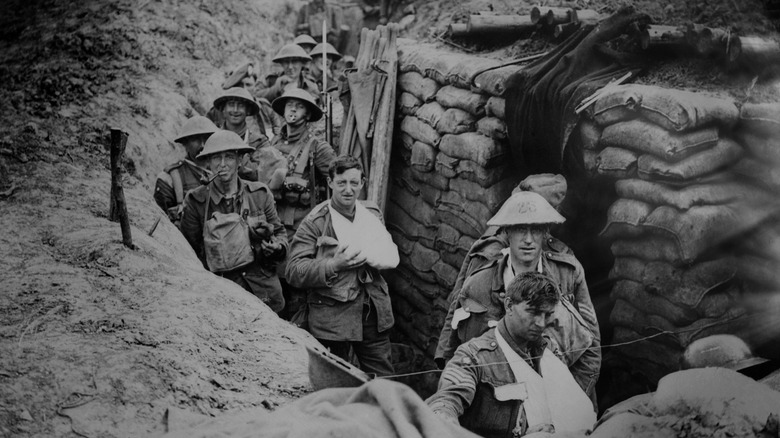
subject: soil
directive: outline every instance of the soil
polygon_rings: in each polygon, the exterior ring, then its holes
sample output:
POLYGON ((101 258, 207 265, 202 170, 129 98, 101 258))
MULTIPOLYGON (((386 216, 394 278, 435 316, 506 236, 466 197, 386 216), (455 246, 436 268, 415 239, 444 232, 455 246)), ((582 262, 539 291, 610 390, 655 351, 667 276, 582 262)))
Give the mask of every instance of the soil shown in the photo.
MULTIPOLYGON (((184 412, 208 416, 260 406, 269 411, 310 391, 304 346, 316 342, 306 333, 291 326, 238 286, 204 271, 180 234, 164 216, 151 236, 147 233, 162 214, 150 196, 156 174, 183 154, 171 140, 187 116, 206 113, 228 71, 253 58, 265 66, 279 47, 292 38, 290 30, 301 0, 197 0, 97 1, 9 0, 0 18, 0 121, 0 350, 0 436, 140 436, 165 432, 172 418, 184 412), (129 132, 123 181, 136 249, 122 246, 119 225, 108 220, 110 179, 108 150, 110 127, 129 132)), ((692 20, 715 26, 734 25, 746 31, 770 34, 775 25, 762 16, 759 1, 642 1, 631 3, 665 25, 692 20)), ((462 0, 413 1, 417 12, 406 36, 432 40, 451 20, 479 10, 511 11, 530 8, 531 2, 462 0)), ((501 49, 474 46, 494 56, 514 56, 543 49, 546 44, 531 41, 501 49)), ((621 5, 613 0, 580 0, 577 5, 611 12, 621 5)), ((704 88, 703 81, 690 84, 704 88)))

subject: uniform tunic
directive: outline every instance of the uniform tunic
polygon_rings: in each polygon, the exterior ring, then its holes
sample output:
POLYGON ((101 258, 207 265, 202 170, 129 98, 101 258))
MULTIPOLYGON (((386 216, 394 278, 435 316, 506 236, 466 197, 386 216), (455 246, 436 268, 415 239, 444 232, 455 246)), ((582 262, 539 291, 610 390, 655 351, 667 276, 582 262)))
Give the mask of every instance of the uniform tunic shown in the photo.
POLYGON ((187 194, 191 190, 195 189, 203 185, 203 179, 208 177, 211 173, 205 168, 205 164, 194 162, 188 159, 184 159, 168 167, 158 175, 157 180, 155 185, 154 198, 156 202, 162 209, 168 213, 171 220, 178 224, 180 217, 180 208, 184 198, 178 201, 174 186, 172 171, 176 170, 180 177, 182 185, 182 196, 187 194))

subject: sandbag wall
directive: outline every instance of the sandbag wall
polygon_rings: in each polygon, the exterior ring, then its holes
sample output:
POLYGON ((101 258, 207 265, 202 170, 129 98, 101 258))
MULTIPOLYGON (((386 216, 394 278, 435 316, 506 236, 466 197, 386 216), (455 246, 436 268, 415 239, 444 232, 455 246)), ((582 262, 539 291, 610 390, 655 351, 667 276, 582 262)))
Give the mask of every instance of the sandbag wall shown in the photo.
MULTIPOLYGON (((487 221, 509 195, 517 180, 512 174, 504 121, 504 100, 497 96, 503 91, 503 80, 516 69, 504 68, 479 75, 480 88, 472 86, 471 79, 479 70, 496 65, 498 61, 444 52, 426 45, 408 44, 399 47, 398 107, 391 170, 391 184, 385 220, 400 251, 401 265, 388 275, 396 319, 396 334, 415 347, 419 353, 416 363, 409 363, 410 369, 433 368, 432 360, 448 305, 447 298, 453 287, 463 259, 474 240, 481 235, 487 221)), ((439 375, 431 373, 430 380, 434 387, 439 375)))
POLYGON ((614 87, 591 107, 586 120, 580 121, 579 132, 585 165, 592 178, 614 178, 618 199, 610 208, 602 237, 609 240, 615 260, 609 277, 615 282, 611 294, 614 303, 609 322, 615 327, 612 343, 621 344, 608 354, 604 366, 621 362, 643 375, 654 385, 662 375, 679 368, 682 352, 692 341, 711 334, 735 333, 762 354, 776 354, 780 329, 774 321, 780 296, 777 270, 780 265, 780 227, 777 219, 780 179, 780 104, 746 104, 739 108, 732 100, 652 86, 631 84, 614 87))

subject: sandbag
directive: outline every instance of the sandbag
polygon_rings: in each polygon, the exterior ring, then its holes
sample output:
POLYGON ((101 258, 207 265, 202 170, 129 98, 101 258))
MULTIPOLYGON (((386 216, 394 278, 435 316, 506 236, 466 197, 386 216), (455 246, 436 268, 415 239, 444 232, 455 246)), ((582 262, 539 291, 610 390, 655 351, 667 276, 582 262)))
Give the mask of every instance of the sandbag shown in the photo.
POLYGON ((777 138, 780 134, 780 103, 761 103, 757 104, 751 103, 745 103, 740 110, 738 130, 743 132, 747 132, 768 138, 777 138))
POLYGON ((481 202, 468 202, 463 195, 454 190, 443 193, 440 205, 446 204, 456 208, 460 208, 466 216, 474 219, 478 224, 486 224, 489 219, 493 216, 493 212, 481 202))
POLYGON ((701 151, 710 148, 718 142, 718 129, 714 127, 701 128, 694 131, 679 133, 674 133, 647 121, 638 119, 613 124, 603 129, 599 145, 604 147, 609 146, 623 147, 634 151, 647 153, 670 162, 675 162, 701 151))
POLYGON ((488 100, 488 96, 481 94, 474 93, 468 90, 448 85, 438 90, 436 94, 436 100, 443 106, 449 108, 459 108, 477 117, 483 117, 485 114, 485 106, 488 100))
POLYGON ((737 260, 737 268, 740 277, 755 286, 772 291, 777 291, 780 286, 780 262, 773 260, 751 255, 741 255, 737 260))
POLYGON ((407 236, 402 232, 395 229, 390 230, 393 241, 396 245, 400 253, 407 256, 413 251, 413 247, 414 241, 407 238, 407 236))
POLYGON ((776 167, 780 167, 780 138, 776 137, 769 137, 746 131, 737 131, 734 135, 736 141, 748 150, 751 156, 763 162, 768 162, 777 165, 776 167))
POLYGON ((437 239, 437 248, 440 248, 450 252, 458 252, 458 243, 461 236, 461 233, 453 227, 445 223, 441 223, 438 228, 437 239))
POLYGON ((459 270, 441 260, 439 260, 432 268, 438 280, 439 284, 445 288, 445 289, 450 290, 454 287, 455 283, 459 270))
POLYGON ((458 177, 463 178, 477 183, 481 186, 486 188, 491 186, 502 180, 513 177, 513 173, 514 167, 507 164, 487 169, 470 160, 461 160, 458 165, 458 177))
POLYGON ((397 82, 398 88, 402 91, 408 92, 419 99, 424 102, 429 102, 435 99, 437 93, 440 87, 438 83, 432 79, 423 77, 420 73, 414 72, 407 72, 399 75, 397 82))
POLYGON ((500 119, 496 117, 484 117, 477 121, 476 128, 477 132, 487 137, 488 137, 500 140, 505 140, 507 137, 507 128, 505 123, 500 119))
POLYGON ((388 206, 386 214, 388 229, 394 231, 404 234, 408 239, 415 240, 426 240, 434 243, 436 236, 436 227, 428 227, 416 221, 397 204, 391 200, 388 206))
POLYGON ((486 103, 485 108, 487 116, 497 117, 503 121, 505 118, 505 107, 506 103, 504 98, 499 97, 491 96, 486 103))
POLYGON ((431 126, 415 116, 405 116, 401 123, 400 130, 406 133, 414 139, 433 146, 437 146, 442 138, 437 131, 431 126))
POLYGON ((685 181, 704 176, 724 167, 734 164, 743 154, 743 148, 731 139, 721 138, 714 147, 701 151, 676 162, 669 162, 648 154, 641 155, 637 163, 637 170, 640 177, 644 179, 651 179, 685 181))
POLYGON ((733 101, 677 89, 669 89, 650 85, 628 84, 612 87, 595 102, 593 117, 601 124, 607 120, 614 120, 616 116, 609 111, 626 109, 637 113, 642 117, 670 131, 686 131, 706 125, 716 123, 726 127, 733 127, 737 122, 739 115, 739 110, 733 101))
POLYGON ((458 193, 470 201, 480 202, 486 206, 490 211, 496 211, 510 195, 514 187, 513 180, 509 179, 501 181, 488 188, 485 188, 474 182, 463 178, 454 178, 450 180, 450 189, 458 193))
POLYGON ((435 167, 437 173, 444 177, 451 179, 456 177, 458 173, 458 165, 460 160, 452 157, 442 152, 442 153, 437 154, 436 159, 435 167))
POLYGON ((678 306, 673 303, 664 297, 651 294, 646 291, 642 283, 629 280, 620 280, 615 283, 610 294, 611 300, 623 300, 631 304, 631 306, 637 309, 643 309, 644 312, 661 316, 667 319, 673 324, 678 326, 690 324, 700 317, 695 310, 678 306))
MULTIPOLYGON (((454 267, 457 266, 461 266, 465 257, 466 251, 461 252, 460 250, 452 252, 439 248, 442 261, 454 267)), ((449 291, 443 295, 445 298, 449 295, 449 291)))
POLYGON ((724 204, 755 194, 756 190, 754 186, 738 181, 704 184, 692 184, 678 189, 659 182, 648 181, 640 179, 626 179, 615 182, 616 191, 619 197, 639 200, 650 204, 671 206, 681 210, 686 210, 694 206, 724 204))
POLYGON ((439 149, 446 154, 452 157, 472 161, 484 168, 490 168, 499 165, 509 157, 508 151, 504 143, 495 140, 477 133, 470 132, 459 134, 446 134, 441 137, 441 141, 438 145, 439 149))
POLYGON ((701 262, 688 267, 675 267, 663 262, 650 262, 646 264, 641 281, 646 291, 652 294, 662 296, 675 304, 688 309, 696 309, 707 294, 724 289, 736 279, 737 271, 733 258, 723 258, 712 261, 701 262))
POLYGON ((417 272, 428 272, 432 271, 432 267, 438 262, 440 258, 438 252, 428 248, 418 242, 416 242, 413 250, 409 257, 409 260, 411 264, 417 272))
POLYGON ((743 176, 764 188, 775 191, 780 190, 780 166, 753 158, 745 157, 735 164, 732 169, 735 173, 743 176))
POLYGON ((412 146, 410 162, 412 167, 421 172, 429 172, 434 169, 436 154, 436 150, 431 146, 422 142, 416 141, 412 146))
POLYGON ((612 268, 609 273, 609 280, 630 280, 640 282, 643 278, 646 261, 637 258, 625 257, 615 258, 612 268))
POLYGON ((589 178, 595 178, 598 174, 598 151, 590 150, 583 150, 582 152, 583 164, 586 172, 589 178))
POLYGON ((680 257, 675 241, 667 237, 651 235, 647 235, 637 239, 619 239, 614 241, 611 245, 611 251, 614 257, 632 257, 641 259, 647 261, 664 261, 676 266, 685 263, 680 257))
POLYGON ((438 125, 444 114, 445 108, 435 101, 431 101, 424 104, 419 108, 415 114, 415 116, 425 122, 438 131, 438 125))
POLYGON ((754 199, 716 206, 697 206, 685 211, 681 211, 667 206, 660 206, 647 216, 641 227, 671 237, 676 241, 681 258, 688 262, 692 262, 700 255, 733 237, 750 229, 777 211, 778 207, 776 199, 767 199, 763 202, 754 199))
POLYGON ((417 196, 406 190, 395 190, 391 192, 390 199, 403 210, 412 218, 417 222, 427 227, 435 228, 437 225, 435 218, 435 212, 434 208, 426 203, 421 197, 417 196))
POLYGON ((437 283, 436 275, 433 271, 429 269, 425 271, 419 270, 412 260, 409 258, 400 258, 399 266, 404 268, 410 271, 415 273, 413 284, 416 282, 433 283, 437 283))
POLYGON ((418 289, 414 287, 410 280, 400 273, 399 270, 391 270, 386 273, 383 273, 383 277, 385 277, 389 287, 393 292, 393 303, 395 306, 395 296, 401 296, 416 309, 423 311, 428 311, 431 307, 432 304, 430 299, 421 294, 418 289))
POLYGON ((443 223, 448 223, 463 234, 473 237, 475 239, 479 238, 485 226, 485 222, 480 222, 472 217, 464 213, 463 209, 459 206, 455 206, 449 203, 441 203, 436 210, 436 218, 443 223))
POLYGON ((406 92, 402 92, 398 99, 398 108, 400 113, 404 115, 414 115, 417 109, 423 104, 422 100, 410 93, 406 92))
POLYGON ((474 116, 467 112, 458 108, 448 108, 444 113, 437 127, 438 131, 443 134, 458 134, 471 131, 474 131, 476 118, 474 116))
POLYGON ((598 174, 618 179, 630 178, 636 175, 637 169, 637 161, 638 155, 633 151, 617 147, 605 147, 598 155, 596 161, 598 174))
POLYGON ((610 239, 632 237, 637 237, 645 232, 640 226, 653 210, 653 206, 649 204, 636 200, 620 198, 614 203, 610 207, 607 214, 607 223, 599 235, 605 238, 610 239))
POLYGON ((582 149, 587 150, 596 150, 600 149, 599 143, 601 138, 602 130, 598 125, 588 120, 582 119, 578 127, 578 138, 582 149))
POLYGON ((414 195, 422 197, 423 200, 430 205, 437 206, 441 197, 441 192, 440 190, 426 184, 422 184, 415 180, 412 174, 413 171, 411 167, 404 167, 399 171, 394 173, 393 178, 395 183, 407 190, 414 195))
POLYGON ((401 131, 398 136, 400 143, 405 150, 410 151, 411 151, 413 143, 416 141, 412 136, 405 132, 401 131))
MULTIPOLYGON (((424 184, 432 187, 438 190, 443 192, 449 190, 449 179, 435 172, 420 172, 414 169, 411 169, 411 173, 413 180, 417 181, 424 184)), ((441 153, 437 154, 437 159, 442 155, 441 153)))

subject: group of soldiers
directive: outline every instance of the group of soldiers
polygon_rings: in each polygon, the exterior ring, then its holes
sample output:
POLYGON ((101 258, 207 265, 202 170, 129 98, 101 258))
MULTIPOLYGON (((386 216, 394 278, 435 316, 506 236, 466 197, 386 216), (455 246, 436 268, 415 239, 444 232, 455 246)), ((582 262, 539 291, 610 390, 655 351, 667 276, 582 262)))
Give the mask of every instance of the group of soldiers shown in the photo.
MULTIPOLYGON (((334 72, 328 71, 340 55, 328 44, 305 51, 306 38, 301 37, 284 47, 272 59, 283 71, 272 83, 259 84, 253 64, 244 66, 229 78, 208 116, 194 116, 185 122, 175 140, 186 149, 186 158, 168 167, 157 177, 154 198, 190 243, 206 269, 243 287, 285 318, 306 329, 335 355, 355 362, 365 371, 382 377, 393 374, 389 332, 394 323, 390 295, 381 271, 397 267, 399 252, 384 224, 381 211, 371 202, 358 200, 366 182, 361 162, 350 156, 340 156, 313 126, 324 116, 317 78, 334 72), (331 60, 324 72, 313 65, 322 65, 322 55, 331 60)), ((595 420, 595 387, 601 364, 599 327, 580 263, 566 245, 551 236, 549 228, 565 221, 556 209, 566 192, 566 181, 558 175, 535 175, 524 180, 487 225, 486 231, 470 249, 450 298, 451 303, 435 357, 442 370, 438 391, 427 401, 436 414, 486 436, 519 436, 535 431, 588 429, 595 420)))

